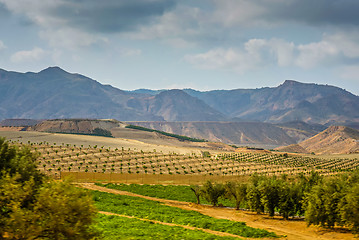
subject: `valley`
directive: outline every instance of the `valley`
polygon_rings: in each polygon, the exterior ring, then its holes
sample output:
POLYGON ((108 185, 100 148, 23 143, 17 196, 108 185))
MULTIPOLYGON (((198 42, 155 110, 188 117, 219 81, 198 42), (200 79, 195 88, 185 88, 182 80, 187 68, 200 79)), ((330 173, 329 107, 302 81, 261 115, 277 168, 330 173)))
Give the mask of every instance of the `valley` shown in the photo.
POLYGON ((37 73, 21 73, 0 70, 0 121, 0 137, 5 137, 12 147, 32 154, 34 163, 39 171, 59 183, 66 183, 70 178, 77 187, 85 189, 99 210, 97 227, 105 233, 104 240, 121 234, 124 239, 133 237, 146 238, 155 234, 160 239, 169 236, 182 239, 236 239, 240 238, 287 239, 353 239, 356 232, 355 218, 345 215, 351 202, 342 199, 356 198, 355 180, 359 167, 358 97, 345 90, 333 86, 303 83, 288 80, 276 87, 253 89, 198 91, 191 89, 177 89, 124 91, 98 82, 83 75, 69 73, 57 67, 51 67, 37 73), (342 211, 333 222, 327 219, 316 221, 310 204, 300 206, 311 199, 304 196, 319 197, 318 189, 326 188, 329 194, 333 185, 342 194, 331 211, 342 211), (118 183, 113 188, 122 187, 129 191, 152 191, 153 197, 106 188, 104 183, 118 183), (154 198, 183 187, 172 195, 185 200, 179 202, 154 198), (210 200, 209 188, 211 192, 222 191, 218 204, 210 200), (242 194, 242 203, 234 203, 231 195, 242 194), (205 204, 193 204, 194 195, 205 204), (268 198, 277 194, 273 202, 268 198), (154 191, 155 187, 168 190, 154 191), (306 228, 306 222, 315 225, 306 228), (144 228, 152 230, 134 230, 144 228))

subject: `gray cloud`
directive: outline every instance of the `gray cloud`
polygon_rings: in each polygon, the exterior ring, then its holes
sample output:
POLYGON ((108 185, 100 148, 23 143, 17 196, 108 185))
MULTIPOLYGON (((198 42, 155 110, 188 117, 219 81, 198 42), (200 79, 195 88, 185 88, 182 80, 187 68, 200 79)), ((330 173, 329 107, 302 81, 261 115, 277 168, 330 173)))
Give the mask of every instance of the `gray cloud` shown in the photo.
POLYGON ((67 0, 62 4, 55 8, 49 9, 49 14, 54 17, 65 20, 68 26, 84 29, 90 31, 110 33, 113 32, 119 32, 133 30, 138 26, 143 24, 147 24, 154 18, 161 15, 175 6, 175 2, 172 0, 140 0, 122 1, 114 0, 100 1, 96 0, 78 1, 73 1, 67 0))
POLYGON ((9 11, 16 14, 21 17, 25 16, 32 22, 41 26, 52 27, 56 28, 63 27, 75 28, 87 31, 108 33, 115 32, 120 32, 133 30, 140 25, 147 25, 154 19, 160 16, 174 8, 176 4, 175 0, 105 0, 101 1, 95 0, 49 0, 47 1, 33 0, 30 5, 27 0, 0 0, 0 14, 3 11, 9 11))
POLYGON ((6 7, 5 5, 0 2, 0 18, 8 17, 10 14, 10 13, 6 7))
POLYGON ((304 22, 310 24, 328 24, 333 25, 342 24, 355 25, 359 24, 359 17, 358 13, 359 9, 359 1, 355 0, 296 0, 294 1, 288 1, 288 3, 284 3, 269 6, 266 6, 273 9, 267 15, 268 19, 294 20, 295 21, 304 22))
POLYGON ((359 9, 359 0, 273 0, 229 0, 225 1, 217 0, 213 0, 216 6, 215 13, 218 21, 222 21, 225 26, 245 25, 246 26, 256 24, 264 24, 271 25, 280 23, 281 24, 285 24, 289 22, 294 22, 303 23, 311 25, 347 25, 358 26, 359 22, 359 17, 358 13, 359 9))

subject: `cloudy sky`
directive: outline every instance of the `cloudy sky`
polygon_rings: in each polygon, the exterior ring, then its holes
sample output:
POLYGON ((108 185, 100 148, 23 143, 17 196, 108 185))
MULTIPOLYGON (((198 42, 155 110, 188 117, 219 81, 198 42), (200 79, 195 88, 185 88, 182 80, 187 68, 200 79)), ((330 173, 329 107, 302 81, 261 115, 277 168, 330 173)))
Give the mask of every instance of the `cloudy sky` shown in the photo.
POLYGON ((20 72, 37 72, 49 66, 59 66, 67 71, 86 75, 102 83, 109 84, 122 89, 148 88, 152 89, 175 88, 192 88, 202 90, 219 89, 252 88, 280 85, 285 79, 340 86, 359 96, 359 0, 353 0, 187 0, 0 0, 0 68, 20 72))

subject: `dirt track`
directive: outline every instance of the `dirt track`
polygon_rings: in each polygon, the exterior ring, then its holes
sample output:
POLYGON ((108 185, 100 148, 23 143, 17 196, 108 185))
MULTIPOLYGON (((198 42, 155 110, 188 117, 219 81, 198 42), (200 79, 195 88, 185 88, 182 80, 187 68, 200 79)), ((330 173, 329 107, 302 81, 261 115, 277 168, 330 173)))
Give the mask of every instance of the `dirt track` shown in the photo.
POLYGON ((151 200, 158 201, 170 206, 177 207, 188 210, 193 210, 212 217, 244 222, 249 226, 268 230, 282 236, 287 236, 280 239, 299 240, 312 240, 316 239, 331 240, 340 240, 355 239, 353 234, 341 229, 330 230, 312 226, 307 227, 305 221, 295 220, 285 221, 278 217, 271 218, 266 215, 258 215, 251 212, 237 211, 233 209, 210 207, 212 206, 200 205, 178 201, 162 199, 145 196, 123 191, 116 190, 98 186, 91 183, 79 183, 78 185, 84 188, 116 194, 139 197, 151 200))
MULTIPOLYGON (((107 215, 112 215, 129 218, 137 219, 142 221, 146 221, 155 223, 170 226, 174 226, 181 227, 192 230, 199 230, 216 235, 221 236, 225 236, 234 237, 238 238, 238 236, 233 234, 216 231, 212 230, 194 227, 183 225, 176 224, 163 222, 152 220, 140 218, 129 216, 117 214, 109 212, 107 212, 99 211, 99 213, 107 215)), ((240 239, 246 239, 241 237, 240 239)))

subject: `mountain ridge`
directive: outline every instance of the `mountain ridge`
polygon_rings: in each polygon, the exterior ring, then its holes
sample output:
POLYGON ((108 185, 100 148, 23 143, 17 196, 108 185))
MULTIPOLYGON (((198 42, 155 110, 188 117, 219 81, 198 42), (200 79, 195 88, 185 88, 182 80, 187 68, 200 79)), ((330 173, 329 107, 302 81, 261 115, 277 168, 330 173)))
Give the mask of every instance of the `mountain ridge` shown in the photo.
POLYGON ((123 121, 258 121, 272 123, 278 123, 294 121, 302 121, 313 124, 332 124, 339 123, 356 125, 359 121, 359 97, 343 89, 334 86, 304 83, 293 80, 287 80, 277 87, 265 87, 257 89, 244 89, 201 91, 191 89, 173 90, 145 90, 125 91, 109 85, 104 85, 97 81, 77 73, 70 73, 56 66, 47 68, 37 73, 30 72, 22 73, 0 70, 0 119, 23 118, 45 119, 58 118, 113 118, 123 121))

